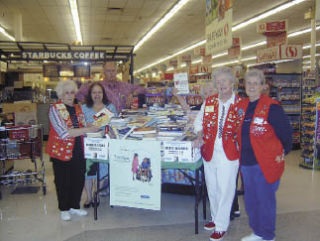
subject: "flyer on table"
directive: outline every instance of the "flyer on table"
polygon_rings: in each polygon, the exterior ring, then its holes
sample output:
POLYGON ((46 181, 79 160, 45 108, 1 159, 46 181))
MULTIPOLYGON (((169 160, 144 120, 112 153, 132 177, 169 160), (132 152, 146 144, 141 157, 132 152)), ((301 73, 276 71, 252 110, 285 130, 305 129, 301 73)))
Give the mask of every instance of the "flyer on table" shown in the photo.
POLYGON ((141 208, 155 210, 160 210, 161 206, 161 166, 160 143, 156 141, 150 141, 118 140, 112 139, 109 144, 110 170, 110 205, 124 206, 129 207, 141 208))

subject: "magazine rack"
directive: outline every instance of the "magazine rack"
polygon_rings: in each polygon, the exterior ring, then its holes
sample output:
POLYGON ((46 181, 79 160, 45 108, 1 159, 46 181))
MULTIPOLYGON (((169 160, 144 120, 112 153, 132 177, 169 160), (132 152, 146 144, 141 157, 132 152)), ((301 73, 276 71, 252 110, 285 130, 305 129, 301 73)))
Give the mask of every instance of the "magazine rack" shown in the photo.
POLYGON ((42 191, 44 195, 46 194, 45 169, 42 150, 43 138, 43 129, 41 125, 26 125, 22 126, 12 126, 0 127, 0 162, 2 162, 3 167, 10 161, 31 160, 32 164, 32 168, 25 171, 11 170, 5 173, 6 168, 3 168, 0 174, 0 185, 6 185, 31 184, 35 182, 40 182, 42 185, 42 191))

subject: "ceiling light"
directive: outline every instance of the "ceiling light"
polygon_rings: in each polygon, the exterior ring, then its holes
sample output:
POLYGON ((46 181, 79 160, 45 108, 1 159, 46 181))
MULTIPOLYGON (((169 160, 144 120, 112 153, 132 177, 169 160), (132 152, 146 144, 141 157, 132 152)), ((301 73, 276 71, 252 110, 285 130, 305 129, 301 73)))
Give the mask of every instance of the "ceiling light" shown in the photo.
MULTIPOLYGON (((311 48, 311 44, 306 44, 308 45, 304 45, 303 48, 303 49, 307 49, 311 48)), ((319 47, 320 45, 320 43, 318 43, 314 46, 319 47)))
POLYGON ((241 61, 244 62, 254 60, 256 60, 257 57, 255 56, 251 56, 253 57, 242 58, 241 61))
MULTIPOLYGON (((253 21, 249 20, 237 25, 232 28, 232 31, 235 31, 246 26, 255 22, 263 18, 265 18, 279 12, 284 10, 290 7, 305 1, 307 0, 294 0, 296 1, 289 2, 269 11, 251 19, 255 19, 260 18, 257 20, 253 21), (240 25, 243 24, 246 23, 246 25, 240 25)), ((136 71, 137 73, 160 63, 168 60, 178 55, 193 49, 206 43, 206 39, 201 41, 193 45, 167 57, 161 59, 147 66, 143 67, 136 71)), ((260 41, 262 42, 255 43, 241 48, 242 51, 246 50, 265 45, 267 41, 260 41)), ((311 29, 306 29, 288 34, 288 38, 297 36, 311 31, 311 29)), ((217 58, 228 55, 227 54, 227 50, 223 52, 212 56, 212 58, 217 58)), ((319 25, 316 29, 316 30, 320 30, 320 26, 319 25)))
POLYGON ((232 60, 234 61, 230 61, 217 64, 213 64, 212 67, 213 68, 215 68, 227 65, 234 64, 239 62, 239 60, 232 60))
POLYGON ((4 28, 0 26, 0 31, 1 33, 12 41, 16 41, 14 37, 9 34, 4 28))
POLYGON ((258 21, 268 17, 284 10, 289 8, 293 6, 301 3, 308 0, 294 0, 277 7, 264 13, 252 18, 237 25, 233 27, 232 26, 232 31, 236 31, 245 27, 251 24, 258 22, 258 21))
POLYGON ((139 41, 135 46, 134 48, 134 52, 138 50, 143 44, 145 42, 156 32, 170 19, 186 4, 189 0, 181 0, 176 4, 175 4, 173 8, 171 8, 169 12, 155 24, 151 30, 144 36, 139 41))
POLYGON ((201 57, 200 59, 194 60, 193 59, 192 64, 197 64, 202 62, 202 61, 201 57))
POLYGON ((173 71, 175 69, 172 67, 170 67, 166 70, 169 71, 173 71))
POLYGON ((188 65, 185 63, 183 63, 179 66, 182 68, 186 67, 188 65))
POLYGON ((81 44, 83 43, 82 38, 80 26, 79 16, 78 11, 77 0, 69 0, 70 9, 71 11, 74 25, 76 34, 76 40, 81 42, 81 44))

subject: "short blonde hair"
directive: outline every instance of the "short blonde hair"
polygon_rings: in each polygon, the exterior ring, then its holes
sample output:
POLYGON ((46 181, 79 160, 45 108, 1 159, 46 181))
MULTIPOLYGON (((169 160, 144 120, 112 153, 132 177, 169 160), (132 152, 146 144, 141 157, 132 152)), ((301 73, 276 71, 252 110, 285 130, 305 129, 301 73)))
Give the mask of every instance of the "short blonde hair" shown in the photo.
POLYGON ((63 95, 66 90, 74 91, 76 93, 78 90, 77 86, 75 82, 71 80, 60 80, 57 85, 55 89, 56 92, 59 99, 61 99, 63 95))
POLYGON ((253 77, 257 78, 260 82, 261 85, 264 85, 266 83, 265 78, 263 71, 262 71, 258 69, 254 69, 247 71, 245 75, 245 80, 246 82, 248 78, 253 77))

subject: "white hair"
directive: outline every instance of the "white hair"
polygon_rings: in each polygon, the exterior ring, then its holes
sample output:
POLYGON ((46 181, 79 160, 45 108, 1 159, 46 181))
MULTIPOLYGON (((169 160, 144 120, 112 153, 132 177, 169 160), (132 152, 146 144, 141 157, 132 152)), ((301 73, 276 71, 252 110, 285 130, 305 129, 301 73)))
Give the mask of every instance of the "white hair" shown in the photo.
POLYGON ((224 74, 228 76, 231 82, 235 85, 237 81, 236 77, 235 77, 231 68, 229 67, 220 67, 215 69, 214 69, 212 73, 212 81, 216 84, 217 77, 221 75, 222 74, 224 74))
POLYGON ((253 77, 257 78, 260 82, 261 85, 264 85, 266 83, 265 78, 263 71, 262 71, 258 69, 254 69, 247 71, 245 75, 245 80, 246 82, 248 78, 253 77))
POLYGON ((62 80, 60 81, 59 81, 55 89, 56 92, 59 99, 61 99, 66 90, 73 91, 76 93, 78 90, 77 86, 75 82, 71 80, 62 80))

